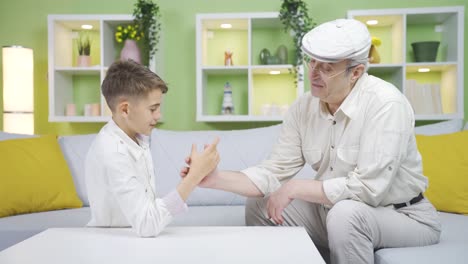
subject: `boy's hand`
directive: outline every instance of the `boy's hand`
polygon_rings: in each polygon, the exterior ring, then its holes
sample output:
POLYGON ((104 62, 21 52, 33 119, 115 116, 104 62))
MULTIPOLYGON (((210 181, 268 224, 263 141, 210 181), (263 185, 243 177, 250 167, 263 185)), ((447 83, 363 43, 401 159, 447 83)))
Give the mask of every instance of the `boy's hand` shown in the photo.
POLYGON ((216 170, 217 165, 219 162, 220 158, 216 148, 220 138, 216 137, 212 144, 204 146, 204 151, 198 152, 195 144, 192 145, 192 149, 190 157, 187 157, 185 161, 191 167, 183 167, 180 172, 180 174, 183 178, 190 177, 194 179, 201 187, 207 187, 207 181, 205 180, 207 175, 213 176, 212 175, 216 170))
MULTIPOLYGON (((209 173, 206 177, 202 179, 198 185, 200 187, 206 188, 210 188, 213 184, 218 173, 218 169, 216 167, 214 170, 209 173)), ((186 176, 190 170, 190 157, 186 157, 185 161, 188 166, 182 167, 180 171, 180 175, 182 178, 186 177, 186 176)), ((205 145, 206 148, 209 145, 205 145)))

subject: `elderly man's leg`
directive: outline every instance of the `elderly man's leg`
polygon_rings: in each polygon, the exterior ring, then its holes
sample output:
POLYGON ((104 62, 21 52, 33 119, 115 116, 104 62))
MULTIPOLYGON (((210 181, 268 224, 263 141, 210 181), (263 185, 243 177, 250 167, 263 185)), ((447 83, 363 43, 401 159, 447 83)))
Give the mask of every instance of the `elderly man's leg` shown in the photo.
MULTIPOLYGON (((327 209, 320 205, 307 202, 300 200, 293 200, 289 206, 284 211, 282 215, 285 221, 282 226, 303 226, 326 261, 329 259, 328 245, 326 227, 326 217, 328 209, 327 209)), ((275 224, 271 221, 269 219, 266 208, 268 197, 264 198, 248 198, 246 204, 246 224, 249 226, 274 226, 275 224)))
POLYGON ((374 263, 374 249, 389 247, 409 247, 430 245, 438 242, 440 235, 440 225, 437 219, 437 213, 431 204, 425 200, 413 205, 396 210, 392 206, 375 208, 360 202, 349 200, 337 202, 329 212, 326 221, 331 259, 331 263, 374 263))

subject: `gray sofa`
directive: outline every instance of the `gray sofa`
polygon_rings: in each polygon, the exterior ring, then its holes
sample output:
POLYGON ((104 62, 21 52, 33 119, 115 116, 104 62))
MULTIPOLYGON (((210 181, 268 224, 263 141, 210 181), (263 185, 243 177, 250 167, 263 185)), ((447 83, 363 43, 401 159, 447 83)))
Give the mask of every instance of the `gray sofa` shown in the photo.
MULTIPOLYGON (((200 147, 204 143, 211 142, 215 135, 220 137, 221 141, 218 147, 221 157, 219 168, 229 170, 239 170, 258 163, 267 156, 278 135, 280 125, 270 127, 233 131, 211 131, 179 132, 154 129, 151 138, 151 148, 155 167, 157 195, 161 196, 172 190, 179 180, 178 171, 183 165, 183 159, 189 152, 192 143, 198 143, 200 147)), ((83 208, 36 213, 0 218, 0 251, 40 232, 52 227, 83 227, 90 218, 90 213, 84 179, 84 160, 87 150, 95 136, 91 135, 63 136, 58 139, 66 160, 70 168, 78 195, 84 204, 83 208)), ((439 244, 427 247, 382 249, 377 251, 375 257, 376 263, 463 263, 468 257, 468 216, 445 213, 440 213, 443 229, 441 240, 439 244)), ((175 218, 171 225, 182 226, 201 226, 205 225, 220 226, 236 226, 245 225, 244 214, 245 198, 234 194, 215 190, 197 188, 192 194, 187 202, 189 206, 188 212, 175 218)), ((462 130, 463 120, 454 120, 432 125, 417 127, 416 133, 429 135, 455 132, 462 130)), ((303 179, 312 177, 316 174, 308 165, 295 176, 303 179)), ((21 137, 25 136, 4 133, 0 132, 0 140, 21 137)))

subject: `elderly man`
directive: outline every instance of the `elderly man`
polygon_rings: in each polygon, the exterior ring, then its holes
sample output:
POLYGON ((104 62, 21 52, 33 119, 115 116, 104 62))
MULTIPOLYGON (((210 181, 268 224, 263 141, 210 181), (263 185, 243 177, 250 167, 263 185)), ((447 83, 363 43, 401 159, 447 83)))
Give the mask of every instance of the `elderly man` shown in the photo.
MULTIPOLYGON (((280 136, 269 157, 259 165, 246 169, 241 172, 214 171, 201 183, 202 187, 221 189, 256 198, 249 199, 246 208, 246 221, 248 225, 271 225, 304 226, 316 245, 329 250, 332 263, 374 263, 374 249, 389 247, 407 247, 422 246, 438 243, 441 229, 436 209, 422 195, 429 183, 422 173, 421 157, 417 149, 414 133, 414 115, 410 104, 400 91, 391 84, 366 73, 371 39, 366 26, 358 21, 350 19, 338 19, 318 26, 306 34, 302 41, 302 48, 307 58, 305 62, 311 85, 311 93, 306 93, 292 105, 284 120, 280 136), (291 179, 306 163, 318 172, 315 179, 291 179)), ((181 174, 185 175, 189 168, 183 168, 181 174)))

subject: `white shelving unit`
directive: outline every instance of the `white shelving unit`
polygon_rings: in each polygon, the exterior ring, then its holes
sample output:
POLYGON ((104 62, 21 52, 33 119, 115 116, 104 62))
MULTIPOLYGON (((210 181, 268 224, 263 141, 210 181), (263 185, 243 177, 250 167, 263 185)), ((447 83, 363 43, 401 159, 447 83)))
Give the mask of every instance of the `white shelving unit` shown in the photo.
POLYGON ((377 48, 382 59, 380 64, 370 64, 369 73, 382 78, 392 83, 404 93, 413 105, 416 120, 435 120, 464 119, 464 113, 464 6, 458 6, 447 7, 392 9, 358 10, 348 10, 348 17, 353 18, 365 23, 370 20, 378 20, 378 25, 367 25, 372 36, 379 37, 382 41, 382 45, 377 48), (414 55, 411 43, 422 41, 440 41, 436 62, 415 62, 414 55), (423 69, 427 72, 418 72, 423 69), (430 93, 426 92, 432 89, 430 93))
MULTIPOLYGON (((232 13, 196 14, 196 47, 197 121, 212 122, 279 121, 283 119, 282 113, 299 96, 303 93, 303 81, 294 80, 293 68, 294 54, 291 37, 283 31, 277 12, 270 12, 266 13, 232 13), (278 45, 285 45, 288 49, 288 64, 261 65, 259 57, 260 51, 267 47, 274 56, 278 45), (224 82, 231 82, 233 93, 233 99, 235 111, 233 115, 221 115, 224 82), (227 49, 233 52, 233 66, 224 66, 224 53, 227 49), (229 24, 233 27, 227 29, 221 28, 221 24, 229 24), (270 109, 269 113, 265 112, 266 107, 270 109)), ((303 77, 303 68, 301 67, 299 72, 303 77)))
MULTIPOLYGON (((115 30, 118 25, 124 25, 133 23, 132 15, 121 14, 113 15, 66 15, 48 15, 48 71, 49 93, 49 122, 107 122, 111 118, 111 113, 100 90, 101 83, 105 77, 108 67, 119 57, 121 46, 115 42, 114 37, 115 30), (76 61, 77 54, 76 43, 79 31, 86 31, 80 27, 85 24, 93 27, 88 30, 92 42, 91 49, 92 65, 88 67, 78 67, 76 61), (99 104, 99 115, 89 116, 84 116, 84 104, 99 104), (67 104, 76 104, 76 115, 67 117, 66 112, 67 104)), ((156 71, 154 58, 149 65, 151 70, 156 71)))

